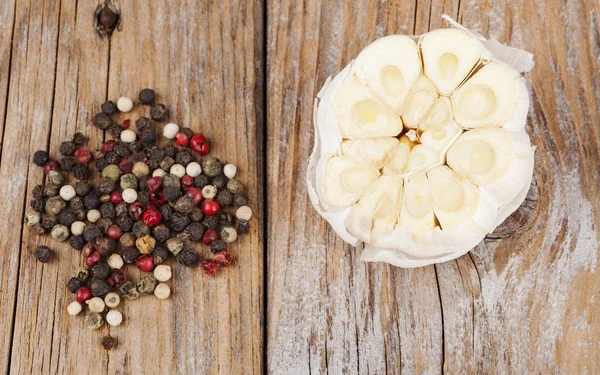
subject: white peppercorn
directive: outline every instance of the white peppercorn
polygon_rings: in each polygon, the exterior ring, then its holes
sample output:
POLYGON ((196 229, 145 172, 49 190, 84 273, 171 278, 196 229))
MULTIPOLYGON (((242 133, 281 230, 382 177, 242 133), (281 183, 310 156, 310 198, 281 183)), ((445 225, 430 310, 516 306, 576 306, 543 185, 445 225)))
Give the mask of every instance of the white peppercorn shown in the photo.
POLYGON ((159 283, 156 287, 154 291, 155 296, 159 299, 167 299, 170 295, 170 288, 167 284, 163 283, 159 283))
POLYGON ((65 201, 69 201, 74 197, 76 196, 76 192, 73 186, 69 185, 65 185, 60 188, 59 194, 61 198, 65 201))
POLYGON ((244 220, 249 221, 252 216, 252 211, 250 207, 246 206, 242 206, 238 208, 236 212, 236 217, 241 220, 244 220))
POLYGON ((122 323, 122 319, 123 319, 122 315, 119 311, 115 310, 112 310, 108 312, 106 316, 106 320, 109 325, 114 327, 118 326, 122 323))
POLYGON ((118 306, 120 303, 120 297, 117 293, 113 292, 109 292, 104 298, 105 305, 110 308, 114 308, 118 306))
POLYGON ((137 193, 134 189, 130 188, 127 188, 123 190, 122 195, 122 199, 127 203, 132 203, 136 201, 137 197, 137 193))
POLYGON ((229 178, 231 179, 235 177, 237 172, 237 168, 235 165, 231 164, 228 164, 224 166, 223 171, 224 175, 229 178))
POLYGON ((163 134, 166 138, 170 139, 174 139, 179 131, 179 126, 173 123, 170 123, 166 124, 163 130, 163 134))
POLYGON ((161 168, 157 168, 152 174, 152 177, 159 177, 163 178, 167 173, 162 169, 161 168))
POLYGON ((124 113, 128 112, 132 109, 133 105, 133 103, 131 99, 127 97, 122 97, 117 100, 117 106, 118 110, 124 113))
POLYGON ((87 220, 91 222, 92 223, 96 223, 101 217, 101 213, 96 209, 92 209, 87 212, 87 220))
POLYGON ((211 185, 207 185, 202 188, 202 196, 206 199, 211 199, 215 197, 217 193, 217 189, 215 186, 211 185))
POLYGON ((82 310, 82 305, 76 301, 74 301, 70 303, 67 308, 67 311, 69 315, 74 316, 78 315, 82 310))
POLYGON ((230 243, 234 242, 237 238, 237 231, 232 227, 224 227, 221 231, 221 238, 227 242, 230 243))
POLYGON ((161 264, 156 267, 154 271, 154 276, 157 280, 161 282, 165 282, 171 279, 172 275, 171 267, 167 265, 163 265, 161 264))
POLYGON ((186 172, 189 176, 194 177, 195 177, 201 174, 202 170, 200 164, 196 162, 190 162, 186 167, 186 172))
POLYGON ((107 262, 110 268, 115 269, 120 269, 122 268, 124 264, 124 260, 122 258, 118 253, 114 253, 109 257, 107 262))
POLYGON ((170 174, 171 174, 179 178, 181 178, 186 174, 186 170, 184 166, 180 164, 174 164, 170 169, 170 174))
POLYGON ((86 226, 86 225, 84 222, 80 221, 76 221, 71 224, 71 233, 77 236, 82 234, 86 226))
POLYGON ((33 226, 39 223, 40 223, 41 218, 41 214, 37 212, 30 212, 32 213, 28 213, 26 218, 26 222, 28 226, 33 226))
POLYGON ((98 297, 94 297, 89 300, 85 302, 88 306, 89 310, 93 312, 100 313, 104 311, 105 305, 105 304, 102 298, 98 297))
POLYGON ((120 137, 121 141, 125 143, 131 143, 135 141, 137 137, 136 133, 133 131, 129 129, 128 129, 121 131, 120 137))

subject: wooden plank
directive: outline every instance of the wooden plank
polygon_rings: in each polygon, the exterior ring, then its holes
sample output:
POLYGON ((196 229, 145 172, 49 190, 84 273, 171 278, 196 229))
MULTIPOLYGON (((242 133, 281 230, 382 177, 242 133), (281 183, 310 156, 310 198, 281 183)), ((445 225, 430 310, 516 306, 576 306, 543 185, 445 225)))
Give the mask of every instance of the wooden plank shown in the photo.
POLYGON ((300 3, 273 0, 268 3, 267 85, 268 99, 268 190, 276 195, 268 203, 268 278, 267 371, 275 373, 579 373, 598 373, 598 300, 598 220, 595 212, 600 212, 599 171, 599 135, 600 85, 598 19, 600 4, 590 1, 564 3, 556 0, 507 2, 464 1, 321 2, 307 1, 300 3), (306 161, 312 149, 312 107, 314 97, 328 76, 336 74, 371 40, 390 33, 420 33, 443 26, 440 16, 443 12, 457 18, 470 28, 536 54, 536 68, 527 76, 533 93, 528 131, 537 147, 535 181, 524 205, 474 251, 451 263, 411 270, 358 262, 358 250, 346 246, 314 211, 308 201, 304 181, 306 161))

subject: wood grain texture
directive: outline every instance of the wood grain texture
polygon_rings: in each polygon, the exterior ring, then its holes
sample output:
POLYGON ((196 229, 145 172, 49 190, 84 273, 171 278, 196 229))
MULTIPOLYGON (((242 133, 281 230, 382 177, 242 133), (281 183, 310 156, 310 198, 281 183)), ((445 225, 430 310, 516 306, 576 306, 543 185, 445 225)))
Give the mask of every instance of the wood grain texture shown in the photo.
MULTIPOLYGON (((1 184, 0 215, 11 219, 0 223, 1 267, 0 332, 5 332, 13 339, 0 342, 0 373, 24 374, 29 373, 126 374, 149 373, 261 373, 263 360, 263 225, 263 97, 264 66, 263 49, 263 4, 259 1, 234 1, 205 3, 172 1, 154 1, 145 5, 129 2, 116 3, 122 14, 121 29, 109 39, 99 38, 92 23, 97 2, 32 0, 18 2, 0 10, 0 29, 12 32, 11 21, 15 19, 12 53, 0 55, 2 78, 9 70, 4 61, 10 61, 10 83, 2 79, 0 98, 8 97, 7 106, 1 101, 0 113, 7 113, 4 128, 0 178, 11 183, 1 184), (43 181, 43 172, 31 163, 31 156, 36 149, 50 149, 52 157, 58 157, 58 145, 78 130, 90 136, 90 148, 98 148, 106 137, 89 123, 106 98, 115 100, 123 94, 136 99, 139 89, 152 86, 169 108, 172 121, 202 132, 211 140, 212 154, 238 166, 238 176, 244 182, 255 214, 251 222, 251 232, 230 248, 238 263, 209 280, 199 270, 173 264, 172 297, 164 302, 151 296, 119 306, 125 318, 123 326, 108 329, 107 325, 97 332, 86 330, 82 316, 68 317, 66 307, 74 298, 64 286, 73 271, 82 261, 67 244, 59 244, 44 236, 37 237, 29 227, 21 227, 33 187, 43 181), (31 252, 39 244, 46 244, 56 250, 56 260, 44 265, 35 260, 31 252), (106 353, 99 344, 101 337, 110 332, 119 342, 117 349, 106 353), (5 197, 18 197, 15 203, 5 197)), ((0 40, 0 52, 10 51, 11 43, 0 40)), ((140 273, 129 268, 127 274, 130 279, 138 280, 140 273)), ((202 259, 211 253, 205 246, 197 247, 202 259)), ((137 108, 128 115, 134 121, 143 110, 137 108)))
POLYGON ((480 0, 370 1, 303 1, 269 0, 268 4, 267 49, 268 190, 274 197, 268 200, 268 241, 267 370, 271 373, 363 373, 598 373, 598 298, 600 276, 597 272, 600 200, 599 174, 600 92, 600 3, 592 1, 484 1, 480 0), (444 26, 440 17, 445 12, 470 28, 535 54, 536 68, 526 77, 533 96, 527 129, 537 147, 534 183, 523 206, 474 250, 453 262, 411 270, 358 261, 359 250, 345 245, 315 212, 309 203, 304 181, 306 162, 312 148, 312 110, 314 97, 329 75, 335 75, 372 40, 391 33, 418 34, 444 26))

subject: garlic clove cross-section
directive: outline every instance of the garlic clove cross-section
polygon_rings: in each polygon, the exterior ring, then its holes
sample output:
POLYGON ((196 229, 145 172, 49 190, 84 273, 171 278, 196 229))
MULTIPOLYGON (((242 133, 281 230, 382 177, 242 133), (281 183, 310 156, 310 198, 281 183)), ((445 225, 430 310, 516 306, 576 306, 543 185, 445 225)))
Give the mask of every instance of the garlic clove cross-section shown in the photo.
POLYGON ((365 48, 356 59, 332 79, 328 79, 314 102, 315 144, 307 170, 307 185, 309 197, 316 210, 344 241, 354 246, 365 243, 361 259, 367 261, 384 261, 400 267, 416 267, 457 258, 472 249, 521 205, 529 190, 534 168, 534 148, 525 130, 530 95, 521 73, 533 68, 533 56, 525 51, 510 48, 471 32, 445 16, 454 28, 437 30, 415 37, 393 35, 381 38, 365 48))
POLYGON ((358 56, 354 64, 356 76, 363 82, 397 114, 401 114, 404 102, 409 90, 421 75, 421 63, 418 53, 417 45, 411 37, 398 35, 390 35, 377 40, 365 48, 358 56))

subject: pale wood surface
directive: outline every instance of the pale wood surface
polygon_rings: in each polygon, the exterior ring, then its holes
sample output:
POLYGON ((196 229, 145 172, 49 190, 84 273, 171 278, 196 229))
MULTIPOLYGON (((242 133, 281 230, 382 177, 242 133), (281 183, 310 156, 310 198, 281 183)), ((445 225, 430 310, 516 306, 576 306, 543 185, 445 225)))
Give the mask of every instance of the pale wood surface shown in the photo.
POLYGON ((600 198, 600 60, 600 4, 595 0, 573 1, 394 0, 316 1, 184 1, 120 2, 122 28, 109 39, 98 38, 93 28, 94 1, 8 0, 0 5, 0 110, 2 147, 0 169, 0 228, 0 333, 0 373, 217 373, 346 374, 415 373, 600 373, 600 337, 598 253, 600 198), (537 67, 527 76, 533 96, 528 131, 537 147, 535 181, 525 204, 502 227, 469 254, 449 263, 410 270, 359 262, 359 250, 345 245, 309 205, 304 180, 306 161, 312 148, 312 100, 328 76, 336 74, 369 42, 388 33, 417 34, 443 26, 441 14, 451 15, 468 27, 534 53, 537 67), (59 143, 78 129, 91 136, 90 144, 98 146, 104 137, 88 123, 104 99, 134 94, 146 85, 154 88, 169 106, 176 121, 202 131, 213 140, 213 153, 238 165, 247 184, 256 215, 251 233, 233 249, 240 259, 236 267, 209 281, 197 271, 176 266, 172 300, 163 303, 150 298, 122 305, 126 324, 109 332, 120 340, 119 348, 107 353, 99 348, 99 338, 110 330, 86 331, 82 319, 67 316, 65 309, 72 297, 63 285, 80 261, 66 244, 59 245, 21 225, 29 204, 31 189, 43 180, 43 173, 29 161, 34 150, 49 148, 55 156, 59 143), (37 244, 52 244, 58 257, 46 266, 36 262, 31 253, 37 244))

